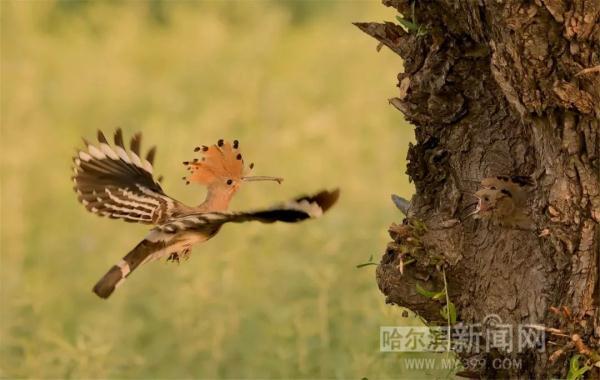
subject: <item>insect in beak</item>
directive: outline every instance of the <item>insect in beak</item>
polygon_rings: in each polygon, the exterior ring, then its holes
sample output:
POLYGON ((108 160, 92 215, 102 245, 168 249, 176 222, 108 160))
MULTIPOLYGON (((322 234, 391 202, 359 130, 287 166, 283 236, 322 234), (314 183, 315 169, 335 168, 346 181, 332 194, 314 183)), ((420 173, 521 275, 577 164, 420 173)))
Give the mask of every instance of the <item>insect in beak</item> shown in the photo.
POLYGON ((280 177, 262 176, 246 176, 242 177, 243 182, 244 181, 275 181, 281 184, 283 180, 284 179, 280 177))

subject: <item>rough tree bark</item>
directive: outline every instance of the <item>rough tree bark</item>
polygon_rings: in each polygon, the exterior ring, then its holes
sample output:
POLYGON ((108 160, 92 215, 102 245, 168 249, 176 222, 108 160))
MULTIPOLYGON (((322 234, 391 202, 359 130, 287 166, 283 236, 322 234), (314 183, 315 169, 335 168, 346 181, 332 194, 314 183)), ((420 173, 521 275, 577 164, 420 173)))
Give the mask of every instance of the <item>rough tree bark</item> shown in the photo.
MULTIPOLYGON (((484 358, 519 356, 523 367, 504 370, 492 368, 488 359, 478 375, 489 378, 506 377, 533 378, 566 377, 569 357, 580 352, 588 360, 599 352, 600 336, 600 226, 600 0, 445 0, 433 1, 383 0, 384 5, 395 8, 421 30, 406 30, 396 23, 356 23, 358 27, 403 58, 405 71, 398 75, 399 95, 389 101, 414 125, 417 143, 409 148, 407 173, 417 187, 405 225, 415 219, 424 222, 427 228, 419 238, 423 255, 412 255, 417 260, 400 273, 398 266, 401 254, 406 254, 407 236, 395 233, 377 269, 377 281, 388 302, 410 308, 432 322, 440 322, 439 304, 418 294, 415 287, 417 282, 431 289, 444 288, 438 257, 444 263, 451 300, 456 304, 459 322, 476 323, 493 313, 509 324, 536 323, 562 330, 568 337, 547 334, 547 339, 557 345, 547 345, 546 353, 532 350, 522 353, 490 352, 484 358), (499 227, 483 221, 460 217, 461 211, 474 201, 464 191, 474 192, 479 184, 474 179, 500 175, 531 175, 537 183, 530 196, 529 211, 536 225, 536 232, 499 227), (564 353, 551 354, 562 348, 564 353)), ((585 374, 599 379, 598 367, 585 374)))

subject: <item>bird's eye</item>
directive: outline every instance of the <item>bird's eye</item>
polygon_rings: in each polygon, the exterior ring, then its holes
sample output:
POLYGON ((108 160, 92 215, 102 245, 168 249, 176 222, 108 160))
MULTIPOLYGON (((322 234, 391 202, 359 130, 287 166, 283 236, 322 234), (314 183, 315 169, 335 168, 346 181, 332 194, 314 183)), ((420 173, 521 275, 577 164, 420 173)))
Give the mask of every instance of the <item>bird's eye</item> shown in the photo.
POLYGON ((484 201, 488 202, 489 201, 489 197, 485 196, 487 197, 484 197, 484 201))
POLYGON ((231 185, 233 182, 233 180, 232 179, 228 179, 227 181, 227 185, 231 185))

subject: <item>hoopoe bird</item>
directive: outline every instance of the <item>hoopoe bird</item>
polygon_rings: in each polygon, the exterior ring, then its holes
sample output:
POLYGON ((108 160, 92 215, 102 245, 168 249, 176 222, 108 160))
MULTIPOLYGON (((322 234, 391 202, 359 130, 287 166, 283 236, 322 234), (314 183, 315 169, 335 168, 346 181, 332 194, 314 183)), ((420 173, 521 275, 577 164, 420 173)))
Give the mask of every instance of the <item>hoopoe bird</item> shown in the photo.
POLYGON ((534 229, 533 223, 529 217, 525 212, 527 205, 528 192, 534 185, 533 180, 527 176, 498 176, 485 178, 481 182, 481 188, 473 195, 478 199, 476 209, 467 216, 475 215, 476 218, 489 220, 501 226, 520 229, 530 230, 534 229))
POLYGON ((141 154, 141 134, 137 134, 131 139, 129 151, 125 146, 121 129, 117 129, 114 136, 114 145, 110 144, 102 132, 98 130, 98 143, 94 145, 84 140, 85 148, 78 151, 73 160, 75 190, 81 203, 92 213, 110 218, 153 225, 148 235, 104 275, 92 289, 100 298, 108 298, 136 268, 145 263, 161 259, 179 262, 180 258, 187 258, 193 245, 214 237, 224 224, 257 221, 265 223, 279 222, 294 223, 320 216, 335 204, 339 196, 339 190, 321 191, 313 195, 298 197, 286 203, 259 210, 243 212, 227 212, 231 200, 242 184, 251 181, 275 181, 281 184, 282 178, 262 176, 249 176, 247 172, 253 168, 253 164, 246 170, 237 139, 232 144, 221 139, 216 145, 197 147, 193 150, 203 156, 185 164, 190 174, 183 179, 188 183, 197 183, 207 187, 206 199, 197 207, 189 207, 167 195, 153 175, 153 163, 156 150, 153 146, 143 158, 141 154))

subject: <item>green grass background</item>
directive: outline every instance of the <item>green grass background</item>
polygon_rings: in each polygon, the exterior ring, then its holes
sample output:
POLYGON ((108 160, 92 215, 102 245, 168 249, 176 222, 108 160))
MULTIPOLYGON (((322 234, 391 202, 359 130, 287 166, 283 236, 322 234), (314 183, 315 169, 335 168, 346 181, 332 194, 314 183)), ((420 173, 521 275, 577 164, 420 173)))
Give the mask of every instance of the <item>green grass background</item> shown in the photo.
POLYGON ((413 190, 404 173, 406 152, 413 131, 386 99, 395 95, 394 79, 403 66, 399 58, 385 49, 375 52, 376 43, 350 24, 356 20, 393 20, 396 14, 376 1, 116 2, 1 1, 1 98, 2 152, 0 377, 13 378, 400 378, 405 376, 398 355, 379 353, 379 326, 404 324, 397 307, 386 306, 374 279, 374 267, 354 268, 373 255, 377 261, 388 240, 387 225, 402 218, 389 199, 392 191, 409 198, 413 190), (245 157, 256 163, 255 174, 285 176, 284 184, 255 183, 244 186, 233 202, 232 209, 254 208, 324 188, 341 187, 341 202, 323 218, 298 225, 231 225, 214 239, 194 249, 190 260, 181 264, 152 263, 135 273, 108 302, 93 296, 90 288, 105 271, 144 236, 147 227, 97 217, 84 211, 72 190, 70 160, 83 135, 92 140, 98 127, 109 133, 119 125, 129 134, 143 130, 145 146, 159 145, 155 171, 165 175, 163 187, 176 198, 193 205, 203 200, 204 189, 182 184, 183 161, 193 156, 192 147, 222 138, 239 138, 245 157))

